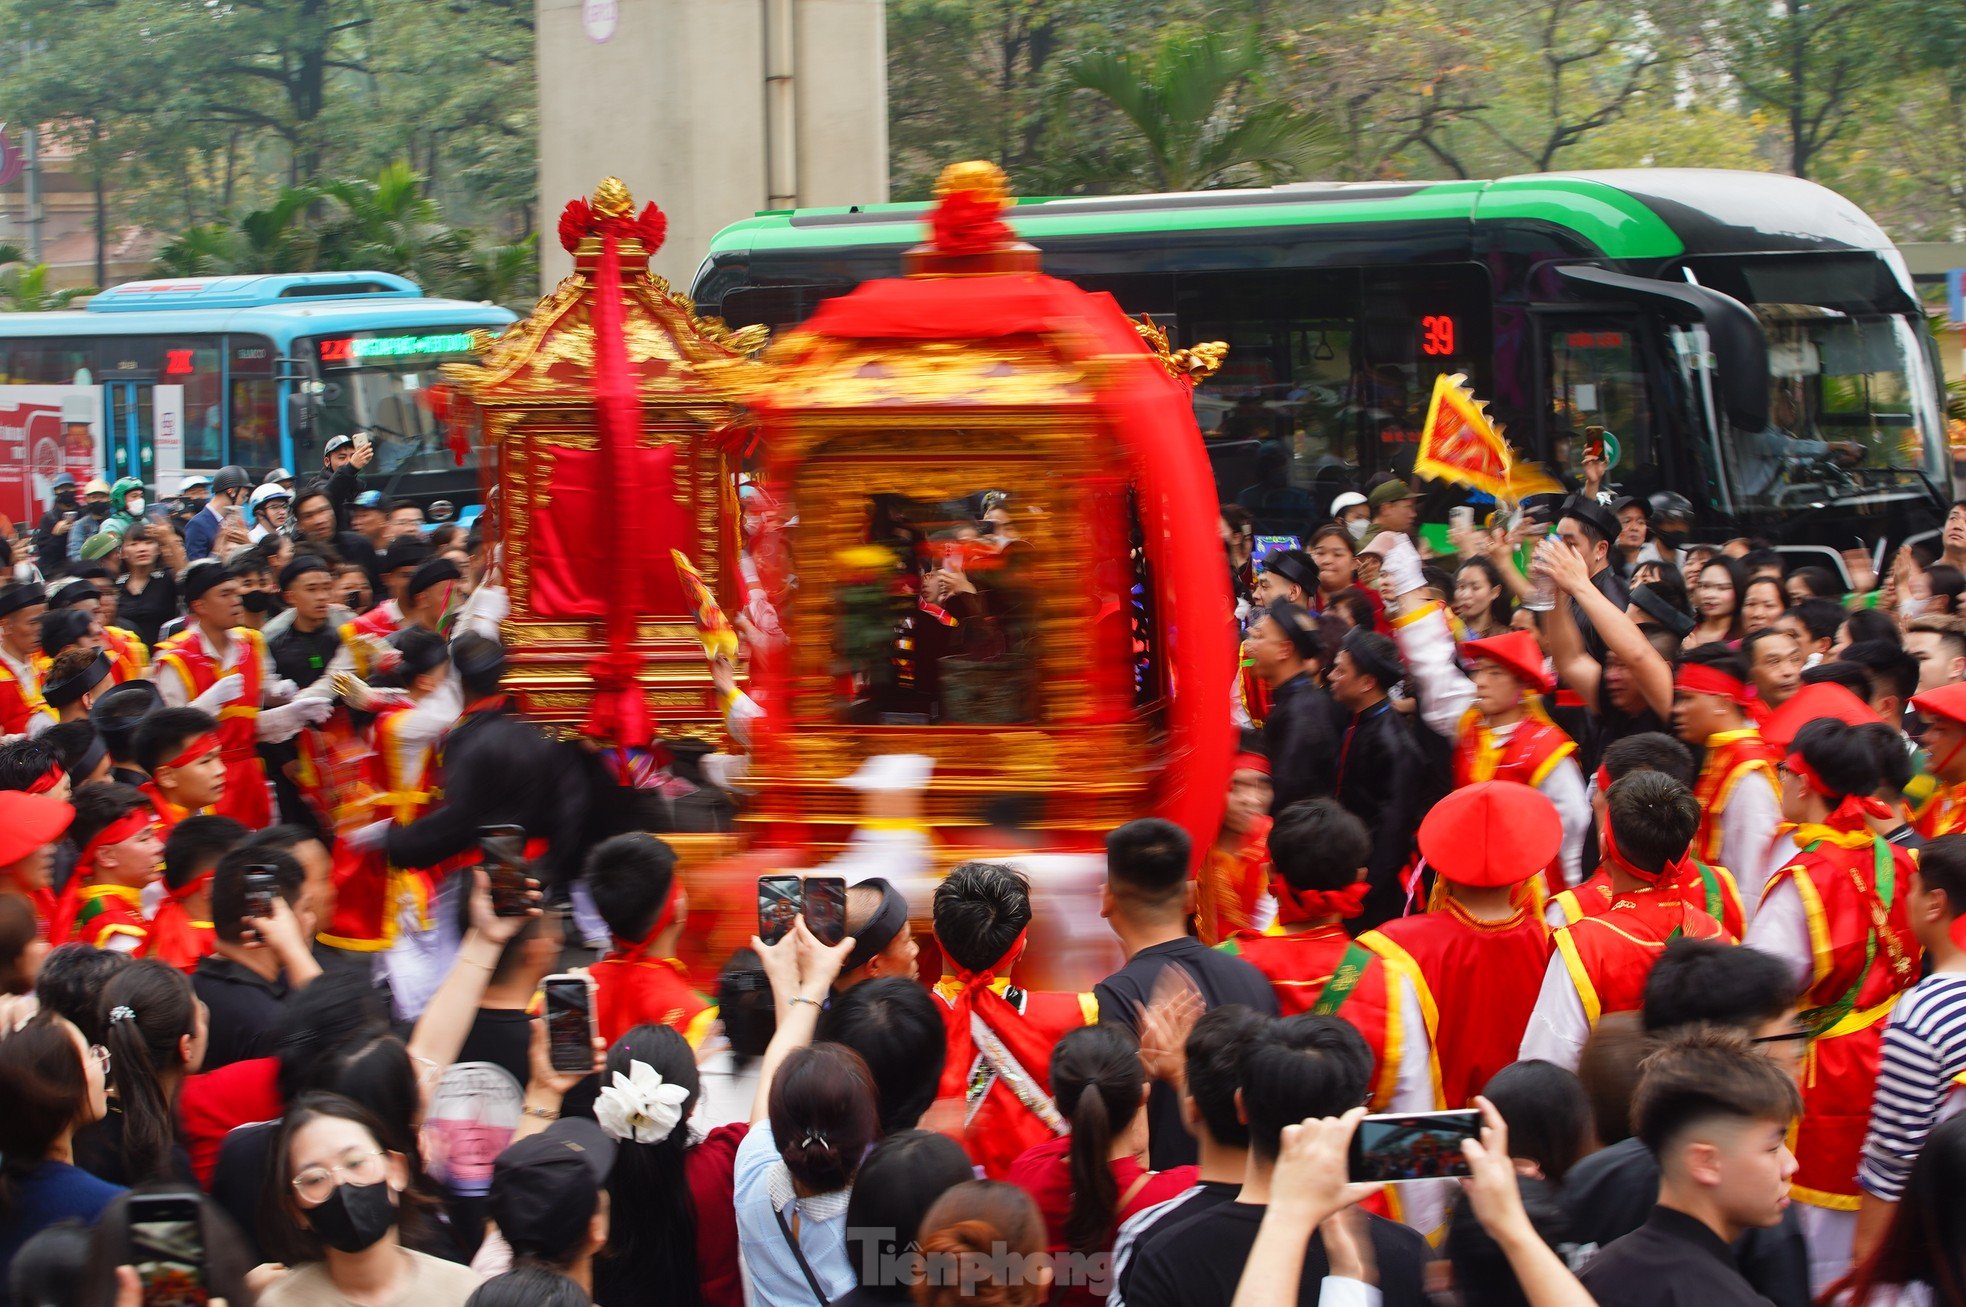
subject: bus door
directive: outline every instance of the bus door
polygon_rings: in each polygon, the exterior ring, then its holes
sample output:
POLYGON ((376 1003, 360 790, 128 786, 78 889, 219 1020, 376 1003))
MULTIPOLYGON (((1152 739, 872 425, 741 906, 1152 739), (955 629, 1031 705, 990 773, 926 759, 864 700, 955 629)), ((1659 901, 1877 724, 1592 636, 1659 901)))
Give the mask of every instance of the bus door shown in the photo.
MULTIPOLYGON (((155 477, 155 383, 147 380, 114 380, 104 383, 104 437, 106 449, 106 476, 112 483, 121 477, 135 477, 149 484, 155 477)), ((159 488, 159 495, 169 492, 159 488)))
POLYGON ((1535 313, 1545 460, 1561 465, 1554 469, 1581 482, 1586 451, 1601 444, 1611 464, 1607 481, 1629 493, 1645 495, 1665 487, 1672 460, 1660 446, 1656 388, 1649 380, 1652 350, 1645 314, 1608 308, 1585 311, 1539 308, 1535 313))

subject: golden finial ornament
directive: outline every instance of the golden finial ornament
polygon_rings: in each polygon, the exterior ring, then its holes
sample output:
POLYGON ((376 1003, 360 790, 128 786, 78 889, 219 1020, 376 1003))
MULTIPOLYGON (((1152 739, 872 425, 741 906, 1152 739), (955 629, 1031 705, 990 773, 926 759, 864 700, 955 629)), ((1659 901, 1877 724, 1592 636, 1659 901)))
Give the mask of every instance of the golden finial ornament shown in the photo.
POLYGON ((973 160, 946 165, 940 174, 934 189, 934 195, 939 200, 953 194, 965 194, 1000 209, 1010 202, 1009 181, 1005 172, 995 163, 982 160, 973 160))
POLYGON ((606 218, 619 218, 628 215, 633 210, 633 197, 626 185, 618 177, 606 176, 596 188, 591 199, 593 211, 599 216, 606 218))

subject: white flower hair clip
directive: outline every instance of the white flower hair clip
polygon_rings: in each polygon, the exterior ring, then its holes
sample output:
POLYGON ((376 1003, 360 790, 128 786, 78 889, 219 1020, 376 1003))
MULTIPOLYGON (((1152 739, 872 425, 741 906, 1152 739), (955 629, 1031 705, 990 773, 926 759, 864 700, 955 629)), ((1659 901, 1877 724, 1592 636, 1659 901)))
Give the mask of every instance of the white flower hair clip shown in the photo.
POLYGON ((659 1143, 668 1138, 682 1120, 688 1092, 683 1086, 665 1082, 659 1073, 645 1062, 634 1060, 626 1075, 616 1071, 612 1084, 600 1088, 595 1106, 597 1123, 613 1138, 645 1144, 659 1143))

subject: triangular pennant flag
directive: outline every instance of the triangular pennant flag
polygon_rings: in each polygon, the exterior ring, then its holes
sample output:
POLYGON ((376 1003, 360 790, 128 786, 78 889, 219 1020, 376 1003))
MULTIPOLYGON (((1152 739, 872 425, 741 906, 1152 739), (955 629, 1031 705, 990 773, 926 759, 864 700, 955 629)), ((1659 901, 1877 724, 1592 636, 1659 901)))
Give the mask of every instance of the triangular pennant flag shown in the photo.
POLYGON ((1438 375, 1421 436, 1414 466, 1415 474, 1467 486, 1501 498, 1508 496, 1512 454, 1498 426, 1487 416, 1483 404, 1475 399, 1463 373, 1438 375))
POLYGON ((672 549, 671 553, 681 584, 693 607, 698 631, 698 637, 707 657, 715 657, 720 653, 734 662, 737 652, 737 635, 701 575, 681 551, 672 549))

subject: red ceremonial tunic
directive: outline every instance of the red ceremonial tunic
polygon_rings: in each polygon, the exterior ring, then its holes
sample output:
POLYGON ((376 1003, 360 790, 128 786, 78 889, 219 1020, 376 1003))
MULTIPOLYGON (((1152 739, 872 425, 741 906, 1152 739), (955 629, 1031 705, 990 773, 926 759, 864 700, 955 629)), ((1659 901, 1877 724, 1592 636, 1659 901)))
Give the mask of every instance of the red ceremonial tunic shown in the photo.
MULTIPOLYGON (((215 930, 213 922, 192 919, 176 893, 169 893, 159 904, 149 923, 148 935, 140 956, 161 960, 187 974, 194 969, 199 959, 213 953, 215 930)), ((186 888, 192 893, 210 882, 208 875, 186 888)))
POLYGON ((1710 864, 1720 860, 1724 835, 1723 816, 1726 805, 1741 782, 1749 776, 1758 776, 1773 789, 1780 790, 1773 768, 1779 753, 1752 727, 1715 734, 1707 742, 1705 760, 1694 791, 1704 813, 1692 847, 1695 857, 1710 864))
POLYGON ((0 658, 0 734, 15 735, 27 733, 34 716, 47 716, 51 721, 57 716, 42 697, 41 675, 36 671, 25 681, 6 660, 0 658))
POLYGON ((339 632, 344 646, 349 651, 357 676, 366 678, 371 670, 364 639, 383 641, 400 629, 402 622, 399 608, 393 600, 378 604, 367 613, 359 615, 341 627, 339 632))
MULTIPOLYGON (((1463 717, 1453 752, 1454 788, 1493 780, 1511 781, 1537 788, 1563 760, 1576 754, 1575 742, 1545 714, 1537 699, 1527 700, 1527 716, 1517 724, 1505 742, 1497 739, 1478 709, 1471 708, 1463 717)), ((1560 849, 1544 872, 1549 888, 1556 889, 1566 883, 1560 849)))
POLYGON ((1097 1022, 1097 1002, 1090 993, 1033 992, 1016 989, 1006 980, 993 980, 988 988, 1001 1002, 959 1004, 965 988, 961 981, 945 978, 934 987, 939 1011, 956 1047, 975 1050, 966 1067, 952 1059, 945 1067, 939 1097, 951 1099, 961 1096, 965 1109, 962 1142, 972 1161, 991 1179, 1004 1179, 1014 1161, 1027 1150, 1063 1135, 1068 1128, 1049 1099, 1048 1064, 1050 1049, 1069 1031, 1097 1022), (952 1025, 967 1014, 969 1028, 958 1040, 952 1025))
MULTIPOLYGON (((1261 971, 1275 990, 1283 1017, 1310 1011, 1326 987, 1353 941, 1341 925, 1322 925, 1299 932, 1271 935, 1252 930, 1238 931, 1232 938, 1218 946, 1221 951, 1240 957, 1261 971)), ((1368 1043, 1373 1041, 1371 1032, 1367 1032, 1368 1043)), ((1375 1047, 1375 1059, 1382 1051, 1375 1047)))
POLYGON ((1196 927, 1202 942, 1213 947, 1255 924, 1256 910, 1267 891, 1272 870, 1267 841, 1272 822, 1263 816, 1233 852, 1213 845, 1205 854, 1197 879, 1196 927))
POLYGON ((1966 785, 1941 788, 1919 815, 1916 824, 1916 829, 1928 841, 1943 835, 1958 833, 1966 829, 1966 785))
POLYGON ((188 816, 208 813, 212 809, 202 809, 196 814, 191 810, 175 804, 166 798, 154 781, 148 781, 138 788, 148 798, 157 817, 160 835, 167 836, 174 827, 188 816))
POLYGON ((1374 1045, 1385 1050, 1373 1101, 1392 1094, 1402 1058, 1423 1055, 1401 1047, 1401 1020, 1389 979, 1397 976, 1412 987, 1425 1023, 1436 1109, 1464 1108, 1496 1072, 1515 1061, 1538 996, 1552 949, 1549 933, 1532 905, 1525 904, 1505 920, 1483 921, 1469 914, 1449 896, 1439 910, 1395 920, 1356 939, 1315 1010, 1340 1014, 1363 1030, 1375 1020, 1381 1032, 1374 1045), (1354 1016, 1352 999, 1341 995, 1336 1005, 1327 1006, 1351 968, 1363 965, 1365 975, 1352 992, 1368 1001, 1354 1016), (1380 972, 1378 1013, 1371 1003, 1368 980, 1372 972, 1380 972))
MULTIPOLYGON (((1062 1259, 1073 1251, 1065 1233, 1072 1206, 1073 1186, 1069 1136, 1043 1141, 1015 1159, 1005 1178, 1032 1197, 1044 1218, 1047 1234, 1047 1250, 1054 1259, 1062 1259)), ((1128 1157, 1107 1162, 1115 1188, 1114 1229, 1139 1212, 1181 1194, 1198 1183, 1198 1168, 1190 1164, 1157 1172, 1145 1170, 1136 1159, 1128 1157)), ((1057 1286, 1045 1301, 1052 1307, 1094 1307, 1107 1301, 1082 1280, 1057 1286)))
MULTIPOLYGON (((396 868, 389 864, 385 848, 357 851, 346 841, 337 841, 332 873, 336 889, 336 908, 319 940, 334 947, 363 953, 386 950, 397 936, 401 909, 414 902, 420 917, 426 914, 438 876, 429 870, 396 868)), ((415 705, 397 701, 383 705, 376 713, 371 729, 372 751, 364 760, 365 806, 371 819, 388 818, 398 825, 408 825, 436 802, 435 763, 427 750, 413 768, 407 766, 398 739, 403 717, 415 705)))
POLYGON ((1672 938, 1738 940, 1685 894, 1682 883, 1664 884, 1615 897, 1606 910, 1554 931, 1553 942, 1578 993, 1591 1028, 1595 1028, 1603 1014, 1639 1010, 1648 973, 1672 938))
POLYGON ((600 1035, 609 1045, 638 1024, 651 1023, 666 1025, 683 1035, 693 1048, 701 1045, 719 1016, 717 1006, 693 987, 686 967, 679 959, 638 957, 616 952, 608 955, 587 970, 595 986, 595 1011, 600 1035))
POLYGON ((99 949, 108 949, 119 936, 134 940, 140 953, 148 933, 147 923, 142 913, 140 890, 115 884, 84 885, 80 883, 81 872, 78 868, 75 879, 57 902, 56 915, 49 938, 54 943, 82 942, 99 949))
MULTIPOLYGON (((1718 922, 1733 939, 1739 940, 1745 932, 1745 914, 1736 880, 1726 868, 1707 864, 1689 857, 1690 875, 1678 883, 1683 896, 1718 922)), ((1576 889, 1557 894, 1552 900, 1562 915, 1562 925, 1573 925, 1585 918, 1602 914, 1610 908, 1612 901, 1609 873, 1601 868, 1576 889)))
POLYGON ((271 825, 272 811, 264 769, 257 751, 257 718, 264 695, 264 641, 257 631, 241 627, 228 632, 229 638, 244 645, 234 666, 222 670, 197 629, 190 629, 159 647, 158 667, 171 669, 179 678, 188 701, 206 692, 225 675, 238 674, 243 682, 240 696, 218 710, 218 736, 226 767, 226 787, 222 799, 211 807, 214 813, 233 818, 255 831, 271 825))
POLYGON ((1797 857, 1770 877, 1769 891, 1786 880, 1793 881, 1805 908, 1812 952, 1811 979, 1804 994, 1802 1019, 1816 1029, 1803 1079, 1803 1114, 1793 1141, 1798 1167, 1790 1192, 1797 1201, 1835 1210, 1853 1211, 1861 1204, 1857 1175, 1886 1021, 1903 991, 1919 979, 1919 945, 1907 922, 1904 901, 1916 863, 1912 854, 1866 832, 1847 835, 1817 827, 1798 832, 1798 839, 1822 833, 1835 837, 1811 840, 1797 857))

